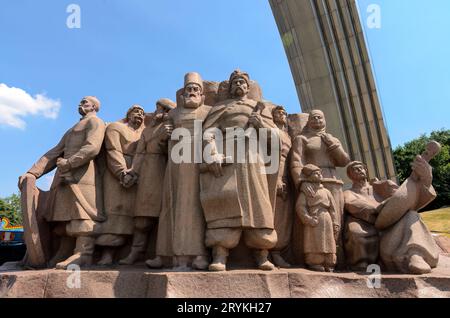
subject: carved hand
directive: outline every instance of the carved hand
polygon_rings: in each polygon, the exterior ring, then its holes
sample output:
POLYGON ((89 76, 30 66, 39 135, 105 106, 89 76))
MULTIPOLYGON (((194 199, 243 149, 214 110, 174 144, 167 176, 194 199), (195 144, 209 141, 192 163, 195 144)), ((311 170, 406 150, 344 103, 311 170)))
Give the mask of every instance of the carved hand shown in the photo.
POLYGON ((264 127, 264 122, 263 124, 262 116, 258 113, 254 112, 250 115, 249 120, 249 124, 253 126, 255 129, 259 129, 264 127))
POLYGON ((309 197, 313 197, 315 196, 315 192, 313 187, 311 183, 307 182, 303 182, 301 186, 301 190, 305 195, 309 197))
POLYGON ((25 179, 29 178, 33 178, 36 179, 36 178, 33 174, 27 173, 25 173, 25 174, 19 177, 18 186, 18 187, 21 192, 22 188, 22 185, 25 180, 25 179))
POLYGON ((323 141, 327 147, 331 147, 335 145, 336 143, 333 136, 329 134, 325 133, 321 135, 322 142, 323 141))
POLYGON ((57 166, 60 170, 62 173, 66 173, 70 171, 71 168, 68 159, 60 158, 58 158, 57 161, 57 166))
POLYGON ((225 158, 226 157, 222 154, 216 154, 211 156, 213 161, 208 165, 209 169, 210 172, 213 173, 216 178, 223 176, 222 165, 225 158))
POLYGON ((432 184, 432 178, 433 180, 432 172, 432 168, 427 161, 423 159, 419 154, 415 159, 413 163, 411 164, 412 170, 419 178, 424 185, 428 187, 432 184))
POLYGON ((339 236, 340 230, 340 226, 336 224, 333 225, 333 227, 335 240, 337 243, 339 236))
POLYGON ((318 217, 307 217, 306 219, 309 226, 314 227, 316 227, 319 223, 318 219, 316 218, 318 217))
POLYGON ((130 170, 127 170, 122 173, 120 182, 124 188, 130 188, 138 182, 138 176, 133 170, 129 169, 130 170))
POLYGON ((281 181, 280 180, 277 184, 277 196, 283 197, 282 198, 285 202, 287 198, 287 184, 285 182, 281 181))
POLYGON ((165 140, 169 140, 170 139, 174 128, 172 124, 165 124, 164 127, 164 135, 163 139, 165 140))

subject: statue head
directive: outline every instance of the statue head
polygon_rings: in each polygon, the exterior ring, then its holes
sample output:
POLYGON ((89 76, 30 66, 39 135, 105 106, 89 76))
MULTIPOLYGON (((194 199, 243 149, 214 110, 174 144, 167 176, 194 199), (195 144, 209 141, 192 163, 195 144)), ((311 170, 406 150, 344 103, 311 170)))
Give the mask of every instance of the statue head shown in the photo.
POLYGON ((322 180, 322 173, 320 168, 312 164, 308 164, 303 167, 302 172, 308 181, 316 183, 320 183, 322 180))
POLYGON ((196 108, 200 106, 204 103, 203 86, 203 81, 199 73, 194 72, 190 72, 185 75, 184 84, 183 95, 184 103, 184 107, 189 108, 196 108))
POLYGON ((85 96, 80 102, 78 106, 78 110, 80 115, 85 116, 89 113, 94 112, 99 112, 101 103, 100 102, 95 96, 85 96))
POLYGON ((245 96, 249 93, 250 87, 250 79, 248 74, 239 70, 235 70, 230 76, 229 83, 229 92, 232 98, 240 98, 245 96))
POLYGON ((318 130, 324 130, 326 127, 326 122, 325 117, 322 111, 320 110, 312 110, 309 114, 307 125, 310 129, 317 131, 318 130))
POLYGON ((286 127, 287 125, 287 113, 284 107, 282 106, 278 106, 273 109, 272 114, 274 123, 278 126, 281 126, 286 127))
POLYGON ((140 127, 141 127, 144 122, 145 116, 145 112, 142 106, 135 104, 128 109, 126 116, 126 122, 130 125, 134 127, 136 129, 140 127))
POLYGON ((367 172, 367 168, 365 164, 361 162, 357 161, 352 161, 354 162, 349 163, 347 167, 347 175, 353 182, 358 181, 364 181, 368 179, 367 172))
POLYGON ((156 109, 154 114, 155 116, 154 117, 155 121, 159 122, 163 121, 167 118, 169 111, 175 108, 176 104, 171 100, 167 98, 160 98, 156 103, 156 109))

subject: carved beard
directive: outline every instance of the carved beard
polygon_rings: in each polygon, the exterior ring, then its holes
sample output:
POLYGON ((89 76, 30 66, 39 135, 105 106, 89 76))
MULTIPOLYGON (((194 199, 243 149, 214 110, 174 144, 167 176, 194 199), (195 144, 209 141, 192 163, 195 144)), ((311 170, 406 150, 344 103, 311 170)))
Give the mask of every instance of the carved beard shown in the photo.
POLYGON ((231 93, 233 97, 242 97, 248 94, 248 89, 243 89, 245 88, 241 86, 237 86, 232 89, 231 93), (237 92, 239 91, 240 93, 237 92))
POLYGON ((190 95, 184 96, 184 107, 187 108, 198 108, 202 103, 202 97, 198 95, 194 95, 192 94, 190 95))

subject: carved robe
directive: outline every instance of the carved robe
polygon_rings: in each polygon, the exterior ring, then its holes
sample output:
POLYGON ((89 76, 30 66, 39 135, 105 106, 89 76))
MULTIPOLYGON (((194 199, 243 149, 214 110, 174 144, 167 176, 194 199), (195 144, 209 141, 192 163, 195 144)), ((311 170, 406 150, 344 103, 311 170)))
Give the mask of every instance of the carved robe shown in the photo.
POLYGON ((157 249, 156 253, 160 256, 202 256, 207 255, 205 244, 205 222, 202 208, 200 200, 199 170, 199 164, 194 162, 194 156, 196 149, 196 145, 195 141, 199 140, 201 151, 202 137, 202 130, 194 131, 194 121, 205 119, 211 107, 204 105, 194 109, 178 107, 169 112, 169 122, 173 123, 174 129, 181 128, 185 128, 190 132, 191 138, 181 138, 181 140, 170 140, 168 152, 169 157, 164 180, 164 186, 162 208, 158 226, 157 249), (181 146, 181 142, 191 149, 190 163, 174 163, 172 156, 172 148, 181 146))
POLYGON ((274 213, 274 226, 277 233, 278 240, 274 250, 280 250, 288 246, 291 239, 294 214, 294 206, 293 202, 294 198, 294 193, 289 175, 289 167, 288 163, 290 152, 292 145, 291 139, 288 133, 284 131, 280 131, 281 149, 280 164, 279 166, 278 183, 285 183, 287 192, 284 196, 278 193, 277 195, 274 213))
POLYGON ((58 168, 51 187, 50 201, 45 219, 50 222, 71 222, 67 228, 68 232, 73 235, 82 234, 92 234, 96 227, 96 221, 102 220, 103 207, 102 184, 101 176, 97 164, 94 160, 101 150, 105 132, 105 123, 94 114, 90 113, 79 121, 75 126, 68 130, 57 145, 36 162, 28 172, 38 178, 56 168, 58 158, 68 159, 71 167, 69 174, 64 174, 72 180, 71 184, 63 183, 63 175, 58 168))
MULTIPOLYGON (((276 191, 276 183, 277 175, 275 175, 275 182, 270 182, 270 176, 262 172, 265 168, 263 163, 251 163, 249 149, 249 138, 245 137, 244 163, 238 162, 237 158, 239 151, 235 137, 227 134, 227 128, 241 128, 245 130, 248 126, 248 121, 258 102, 250 99, 242 101, 230 99, 212 108, 204 125, 204 129, 216 128, 222 131, 224 140, 224 155, 229 156, 230 149, 226 149, 227 138, 231 138, 234 149, 233 162, 222 165, 223 176, 218 178, 209 172, 201 174, 201 198, 208 229, 233 228, 274 229, 274 221, 273 208, 276 191)), ((266 107, 261 115, 266 128, 276 128, 270 111, 266 107)))
POLYGON ((321 185, 313 197, 308 196, 301 192, 296 204, 296 211, 299 217, 302 221, 304 225, 304 254, 336 254, 336 240, 334 236, 334 232, 333 225, 338 224, 338 215, 336 205, 330 191, 322 186, 321 185), (318 219, 318 224, 314 227, 309 225, 306 219, 313 218, 318 219))
POLYGON ((161 212, 161 206, 163 191, 164 176, 167 163, 167 142, 162 139, 165 134, 163 127, 164 122, 158 122, 152 121, 144 130, 137 147, 137 153, 133 165, 133 167, 139 175, 139 182, 137 188, 137 192, 134 215, 137 217, 159 217, 161 212))
POLYGON ((116 122, 109 124, 106 130, 105 141, 107 168, 104 178, 104 183, 105 211, 107 215, 107 220, 103 223, 101 228, 103 234, 113 234, 132 235, 134 230, 133 212, 136 194, 136 185, 128 189, 122 186, 120 182, 123 172, 130 169, 136 152, 137 145, 143 130, 143 126, 136 130, 123 122, 116 122))

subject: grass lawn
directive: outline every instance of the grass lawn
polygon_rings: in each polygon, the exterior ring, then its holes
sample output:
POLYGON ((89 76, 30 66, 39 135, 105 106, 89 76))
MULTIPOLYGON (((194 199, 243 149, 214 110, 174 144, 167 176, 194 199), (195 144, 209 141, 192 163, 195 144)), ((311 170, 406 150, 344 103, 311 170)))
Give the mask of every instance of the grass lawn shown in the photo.
POLYGON ((428 227, 432 232, 441 234, 446 236, 450 238, 450 208, 443 209, 422 213, 421 212, 421 217, 428 227))

